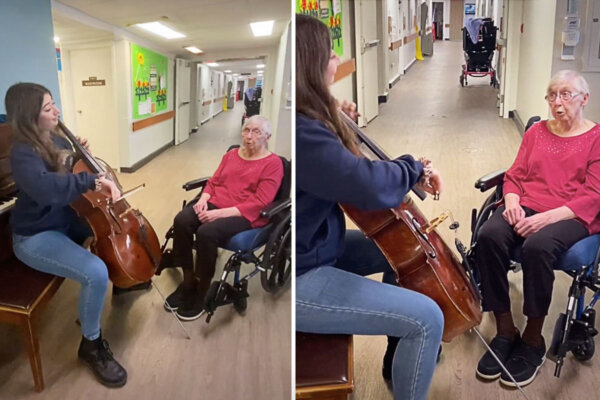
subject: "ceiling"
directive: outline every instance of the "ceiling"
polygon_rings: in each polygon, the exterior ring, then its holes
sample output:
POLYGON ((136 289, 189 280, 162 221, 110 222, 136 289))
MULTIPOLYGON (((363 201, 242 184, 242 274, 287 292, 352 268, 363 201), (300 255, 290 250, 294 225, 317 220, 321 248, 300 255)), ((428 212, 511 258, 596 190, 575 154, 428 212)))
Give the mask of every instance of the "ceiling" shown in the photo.
POLYGON ((231 70, 235 73, 246 72, 256 72, 256 64, 264 63, 259 60, 232 61, 238 58, 263 57, 266 49, 278 46, 280 38, 291 18, 291 2, 284 0, 53 0, 53 16, 55 33, 63 44, 105 40, 112 39, 115 35, 115 28, 144 39, 163 50, 192 61, 219 61, 219 54, 230 54, 228 62, 220 61, 216 70, 231 70), (152 34, 134 26, 132 24, 161 20, 174 29, 186 35, 185 38, 168 40, 152 34), (267 37, 254 37, 248 23, 275 19, 273 34, 267 37), (182 49, 186 46, 196 46, 205 52, 198 56, 182 49), (105 24, 87 24, 76 20, 99 20, 105 24), (252 54, 252 49, 256 49, 256 54, 252 54))

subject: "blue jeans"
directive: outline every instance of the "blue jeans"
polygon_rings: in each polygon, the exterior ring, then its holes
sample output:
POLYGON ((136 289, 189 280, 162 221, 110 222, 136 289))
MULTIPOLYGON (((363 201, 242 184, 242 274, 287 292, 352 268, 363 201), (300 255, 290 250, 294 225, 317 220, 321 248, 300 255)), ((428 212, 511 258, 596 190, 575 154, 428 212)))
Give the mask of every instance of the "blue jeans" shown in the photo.
POLYGON ((368 279, 361 276, 384 272, 384 282, 393 283, 395 279, 393 271, 376 245, 359 231, 346 231, 345 252, 335 265, 315 268, 296 278, 296 330, 304 332, 331 334, 385 335, 401 337, 393 359, 392 376, 395 400, 425 400, 436 364, 437 354, 443 332, 444 320, 442 312, 436 303, 428 297, 413 291, 368 279))
POLYGON ((82 286, 79 299, 79 316, 82 334, 86 339, 91 340, 97 339, 100 335, 100 321, 108 284, 108 273, 107 268, 103 261, 80 245, 91 234, 91 230, 85 225, 74 224, 66 233, 58 231, 46 231, 30 236, 24 236, 13 234, 13 247, 15 255, 19 260, 34 269, 51 274, 73 279, 79 282, 82 286))

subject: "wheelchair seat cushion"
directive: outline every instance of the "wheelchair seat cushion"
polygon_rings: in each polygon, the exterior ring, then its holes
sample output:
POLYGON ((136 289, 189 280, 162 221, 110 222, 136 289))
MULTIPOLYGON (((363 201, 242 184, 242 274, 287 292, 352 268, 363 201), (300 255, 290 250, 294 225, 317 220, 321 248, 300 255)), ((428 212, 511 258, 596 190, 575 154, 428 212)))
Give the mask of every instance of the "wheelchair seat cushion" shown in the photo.
MULTIPOLYGON (((600 234, 593 234, 577 242, 562 255, 554 266, 554 270, 571 271, 578 271, 584 266, 591 265, 594 261, 598 250, 600 246, 600 234)), ((520 247, 512 251, 511 258, 517 262, 521 262, 521 251, 520 247)))
POLYGON ((255 250, 263 245, 267 242, 271 229, 271 223, 265 226, 244 231, 233 236, 223 248, 235 252, 239 251, 244 252, 250 250, 255 250))
POLYGON ((583 239, 574 244, 559 260, 555 268, 560 270, 569 271, 579 270, 583 266, 591 265, 594 261, 599 247, 600 247, 600 234, 594 234, 583 239))

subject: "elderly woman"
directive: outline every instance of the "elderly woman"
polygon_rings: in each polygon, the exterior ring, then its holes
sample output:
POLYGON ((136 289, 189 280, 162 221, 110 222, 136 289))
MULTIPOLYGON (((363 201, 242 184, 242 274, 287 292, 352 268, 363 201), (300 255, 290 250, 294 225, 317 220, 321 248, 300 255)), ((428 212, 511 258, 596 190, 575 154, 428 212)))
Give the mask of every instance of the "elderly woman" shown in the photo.
POLYGON ((214 275, 218 247, 223 245, 233 236, 242 231, 266 225, 267 221, 259 216, 261 209, 273 201, 281 184, 283 176, 283 166, 280 158, 268 150, 267 145, 272 130, 270 122, 266 118, 259 116, 254 116, 246 120, 242 130, 242 146, 226 153, 215 173, 209 180, 202 194, 196 202, 192 202, 175 217, 174 224, 173 251, 176 265, 183 267, 184 281, 167 299, 164 307, 177 311, 177 316, 183 320, 193 320, 199 317, 204 307, 204 299, 214 275), (192 249, 196 249, 196 261, 194 269, 192 249))
MULTIPOLYGON (((524 385, 531 383, 544 360, 546 348, 542 332, 542 327, 550 305, 554 278, 553 265, 559 256, 575 243, 590 234, 600 231, 600 125, 584 118, 583 110, 589 99, 589 86, 578 72, 566 70, 557 73, 551 80, 547 89, 546 97, 554 119, 540 122, 532 126, 525 134, 515 161, 505 175, 503 190, 504 203, 483 226, 478 236, 476 258, 481 277, 483 311, 493 311, 496 322, 497 334, 491 343, 491 347, 518 383, 524 385), (523 312, 527 317, 527 324, 521 336, 513 321, 507 276, 510 250, 521 246, 524 303, 523 312)), ((477 367, 477 375, 485 379, 499 378, 504 385, 515 386, 488 351, 484 354, 477 367)))

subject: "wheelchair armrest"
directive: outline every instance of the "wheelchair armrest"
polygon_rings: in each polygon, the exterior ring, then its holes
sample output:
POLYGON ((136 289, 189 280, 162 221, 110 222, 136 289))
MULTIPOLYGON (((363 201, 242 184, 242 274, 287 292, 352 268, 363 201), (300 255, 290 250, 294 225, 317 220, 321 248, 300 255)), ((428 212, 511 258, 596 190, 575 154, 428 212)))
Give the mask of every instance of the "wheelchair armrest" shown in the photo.
POLYGON ((211 177, 205 177, 203 178, 199 178, 188 182, 182 185, 182 188, 188 191, 198 188, 206 186, 207 182, 210 178, 211 177))
POLYGON ((268 206, 262 210, 260 214, 261 217, 270 219, 277 214, 283 210, 291 206, 291 199, 287 198, 289 199, 284 199, 273 203, 268 206))
POLYGON ((502 184, 506 169, 502 169, 489 173, 477 180, 474 187, 478 189, 482 192, 484 192, 491 188, 495 187, 502 184))

